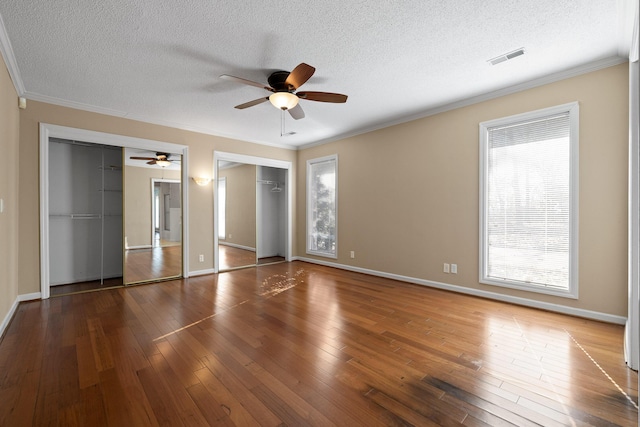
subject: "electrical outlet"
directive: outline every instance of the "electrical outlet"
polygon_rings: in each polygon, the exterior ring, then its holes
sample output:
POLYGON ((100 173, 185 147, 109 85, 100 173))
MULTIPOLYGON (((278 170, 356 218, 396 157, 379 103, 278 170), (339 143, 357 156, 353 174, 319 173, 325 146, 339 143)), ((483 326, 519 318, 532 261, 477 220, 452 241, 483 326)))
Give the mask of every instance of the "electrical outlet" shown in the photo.
POLYGON ((350 251, 350 258, 354 259, 355 257, 355 251, 350 251))
POLYGON ((231 239, 232 239, 232 235, 233 234, 229 233, 228 238, 231 239))
POLYGON ((458 273, 457 268, 457 264, 451 264, 451 266, 450 270, 452 274, 456 274, 458 273))
POLYGON ((450 273, 450 264, 448 263, 444 263, 444 265, 443 269, 444 273, 450 273))
POLYGON ((205 255, 201 254, 199 256, 199 262, 204 262, 204 256, 205 255))

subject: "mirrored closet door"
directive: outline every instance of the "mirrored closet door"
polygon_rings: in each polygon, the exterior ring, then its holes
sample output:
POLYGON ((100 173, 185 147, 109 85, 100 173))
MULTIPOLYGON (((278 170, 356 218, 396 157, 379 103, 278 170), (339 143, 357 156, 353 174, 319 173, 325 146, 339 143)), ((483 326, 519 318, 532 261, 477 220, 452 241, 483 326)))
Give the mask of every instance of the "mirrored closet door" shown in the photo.
POLYGON ((182 276, 182 209, 181 156, 177 154, 152 152, 135 149, 125 148, 124 189, 124 284, 135 284, 178 277, 182 276), (159 161, 153 160, 157 158, 165 159, 159 161))
POLYGON ((218 248, 219 270, 223 271, 250 266, 257 265, 256 238, 256 165, 225 161, 218 161, 218 179, 217 188, 219 192, 218 199, 219 204, 218 215, 219 220, 218 233, 218 248))

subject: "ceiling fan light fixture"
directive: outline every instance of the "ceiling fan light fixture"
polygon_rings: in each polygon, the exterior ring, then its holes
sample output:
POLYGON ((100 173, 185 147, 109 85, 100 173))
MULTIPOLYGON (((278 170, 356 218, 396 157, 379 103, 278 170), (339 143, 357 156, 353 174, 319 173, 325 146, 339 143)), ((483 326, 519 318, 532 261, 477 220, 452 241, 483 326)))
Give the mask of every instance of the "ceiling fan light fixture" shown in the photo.
POLYGON ((156 163, 159 166, 165 168, 163 167, 167 167, 171 165, 171 162, 167 160, 157 160, 156 163))
POLYGON ((275 92, 269 96, 269 101, 277 108, 283 110, 287 110, 295 107, 298 103, 298 97, 290 92, 275 92))

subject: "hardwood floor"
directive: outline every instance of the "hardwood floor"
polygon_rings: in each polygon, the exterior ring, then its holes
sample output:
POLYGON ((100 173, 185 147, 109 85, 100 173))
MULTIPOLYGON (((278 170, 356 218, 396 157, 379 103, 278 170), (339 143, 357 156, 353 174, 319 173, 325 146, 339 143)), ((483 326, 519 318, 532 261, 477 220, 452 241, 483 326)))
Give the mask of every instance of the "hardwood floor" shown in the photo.
POLYGON ((249 266, 262 265, 274 263, 285 262, 285 257, 280 256, 264 257, 256 260, 256 252, 227 245, 221 244, 219 246, 219 271, 226 271, 239 268, 243 268, 249 266))
POLYGON ((182 276, 182 246, 177 245, 172 246, 156 247, 145 249, 126 250, 124 262, 124 278, 125 284, 129 284, 155 280, 171 277, 182 276))
POLYGON ((489 426, 637 426, 638 375, 624 365, 622 354, 623 327, 486 300, 295 261, 199 277, 21 303, 0 344, 0 426, 45 425, 84 426, 210 425, 231 426, 266 425, 317 426, 446 425, 489 426))
POLYGON ((257 262, 256 257, 256 252, 227 245, 222 244, 218 245, 219 263, 219 270, 223 271, 250 266, 255 266, 257 262))
MULTIPOLYGON (((182 276, 182 249, 179 243, 174 243, 146 249, 126 250, 124 262, 125 279, 127 284, 132 284, 163 279, 169 277, 182 276)), ((75 293, 101 290, 124 285, 122 277, 106 279, 101 284, 99 280, 60 285, 50 287, 50 296, 57 296, 75 293)))

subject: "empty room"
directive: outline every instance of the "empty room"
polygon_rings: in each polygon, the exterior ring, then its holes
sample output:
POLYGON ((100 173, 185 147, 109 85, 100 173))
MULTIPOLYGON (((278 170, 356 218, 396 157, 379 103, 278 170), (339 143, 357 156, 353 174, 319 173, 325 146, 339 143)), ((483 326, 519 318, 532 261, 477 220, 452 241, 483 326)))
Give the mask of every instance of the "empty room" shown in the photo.
POLYGON ((0 426, 332 426, 638 426, 638 378, 640 327, 640 86, 637 0, 439 2, 435 1, 153 2, 2 1, 0 5, 0 145, 3 155, 0 177, 0 426))

